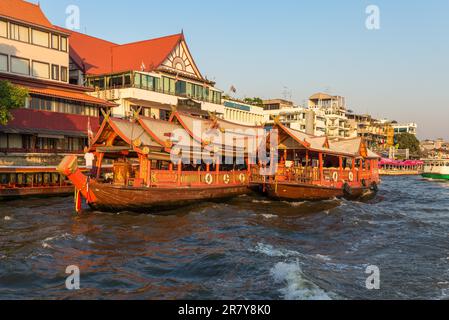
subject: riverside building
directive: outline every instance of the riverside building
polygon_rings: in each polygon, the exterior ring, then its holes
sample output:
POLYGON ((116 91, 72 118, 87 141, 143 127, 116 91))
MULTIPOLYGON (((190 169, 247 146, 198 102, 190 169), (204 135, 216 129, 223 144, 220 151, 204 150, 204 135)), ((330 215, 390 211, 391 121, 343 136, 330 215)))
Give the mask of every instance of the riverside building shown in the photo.
POLYGON ((5 126, 0 126, 0 166, 57 164, 64 154, 82 154, 88 138, 88 126, 93 132, 99 127, 101 108, 108 109, 116 105, 85 93, 90 89, 69 83, 69 58, 70 34, 52 25, 39 6, 22 0, 0 0, 0 79, 28 89, 30 95, 23 107, 12 111, 13 119, 5 126))
POLYGON ((331 139, 346 138, 350 138, 350 127, 346 115, 347 111, 345 98, 341 96, 333 96, 323 93, 318 93, 310 96, 308 105, 309 109, 315 111, 319 113, 324 113, 324 117, 326 120, 326 135, 331 139))
POLYGON ((136 113, 156 119, 168 120, 173 107, 196 116, 207 117, 209 112, 214 112, 218 117, 225 118, 226 109, 222 101, 223 92, 215 87, 215 83, 207 79, 199 70, 189 49, 183 33, 168 36, 159 38, 124 44, 118 44, 77 32, 61 29, 70 35, 70 83, 82 84, 94 90, 92 96, 115 103, 119 106, 113 109, 112 116, 124 118, 132 116, 136 113))

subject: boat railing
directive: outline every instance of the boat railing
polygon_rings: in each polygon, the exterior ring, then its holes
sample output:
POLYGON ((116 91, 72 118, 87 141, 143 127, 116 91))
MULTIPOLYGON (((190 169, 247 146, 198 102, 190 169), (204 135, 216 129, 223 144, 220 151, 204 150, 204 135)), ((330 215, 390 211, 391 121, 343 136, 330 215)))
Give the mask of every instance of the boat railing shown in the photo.
POLYGON ((342 187, 344 183, 348 183, 352 185, 359 183, 364 180, 367 181, 376 180, 378 176, 378 170, 373 171, 359 168, 351 169, 347 168, 343 169, 337 168, 324 168, 322 178, 320 173, 320 169, 316 167, 295 167, 289 168, 279 167, 276 175, 270 176, 265 176, 261 175, 258 166, 252 169, 251 183, 266 183, 283 182, 298 183, 316 185, 324 185, 332 187, 342 187))
POLYGON ((247 184, 249 181, 248 171, 222 171, 218 172, 192 171, 185 171, 181 172, 166 170, 152 170, 150 175, 151 177, 149 185, 154 186, 172 185, 175 186, 195 186, 218 185, 222 186, 229 185, 238 185, 247 184))

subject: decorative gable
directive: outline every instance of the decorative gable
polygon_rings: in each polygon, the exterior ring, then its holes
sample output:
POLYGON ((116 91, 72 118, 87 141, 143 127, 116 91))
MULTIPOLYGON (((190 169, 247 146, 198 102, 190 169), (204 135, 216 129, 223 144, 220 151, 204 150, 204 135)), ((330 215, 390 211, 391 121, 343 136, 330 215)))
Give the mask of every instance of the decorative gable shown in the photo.
POLYGON ((160 68, 173 72, 186 75, 186 76, 198 78, 200 80, 204 80, 195 63, 192 57, 185 41, 183 39, 168 56, 166 60, 162 64, 160 68))

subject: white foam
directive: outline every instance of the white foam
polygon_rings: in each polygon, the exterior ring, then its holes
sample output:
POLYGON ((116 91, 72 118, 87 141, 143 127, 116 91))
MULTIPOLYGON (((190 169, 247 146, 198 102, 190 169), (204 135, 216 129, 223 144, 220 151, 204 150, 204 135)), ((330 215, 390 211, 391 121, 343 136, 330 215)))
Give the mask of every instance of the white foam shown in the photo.
POLYGON ((325 261, 330 261, 332 260, 329 256, 317 254, 315 257, 320 260, 325 261))
POLYGON ((293 207, 299 207, 305 204, 306 202, 304 201, 302 202, 284 202, 286 203, 293 207))
POLYGON ((262 214, 261 216, 266 219, 274 219, 279 217, 277 215, 269 214, 262 214))
POLYGON ((5 216, 4 219, 6 221, 11 221, 12 219, 13 218, 9 216, 5 216))
POLYGON ((268 204, 272 203, 272 201, 266 200, 252 200, 252 203, 261 204, 268 204))
POLYGON ((286 287, 281 289, 280 291, 283 295, 285 300, 331 300, 328 294, 311 281, 306 278, 301 269, 298 262, 294 263, 288 263, 280 262, 273 267, 270 273, 276 283, 281 284, 286 284, 286 287))
POLYGON ((264 254, 270 257, 295 257, 300 256, 302 255, 298 252, 284 249, 275 249, 273 246, 264 244, 262 243, 258 243, 258 244, 254 250, 251 251, 264 254))
POLYGON ((72 236, 71 235, 67 233, 61 235, 53 237, 49 237, 42 241, 42 247, 46 249, 48 248, 52 249, 53 247, 48 243, 60 239, 64 239, 62 240, 68 239, 72 236))

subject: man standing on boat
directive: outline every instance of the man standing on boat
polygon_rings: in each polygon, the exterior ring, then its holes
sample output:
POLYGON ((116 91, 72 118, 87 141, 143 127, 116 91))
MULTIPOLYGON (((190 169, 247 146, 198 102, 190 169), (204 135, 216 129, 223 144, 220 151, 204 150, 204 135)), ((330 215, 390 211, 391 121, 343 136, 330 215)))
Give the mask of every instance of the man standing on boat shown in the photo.
POLYGON ((86 151, 88 151, 87 148, 86 148, 84 157, 86 165, 86 169, 90 172, 90 176, 94 176, 96 173, 96 169, 93 164, 95 159, 95 155, 93 153, 89 152, 86 151))

